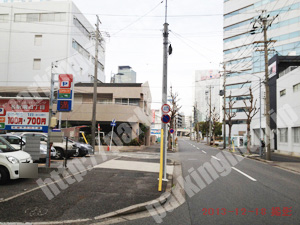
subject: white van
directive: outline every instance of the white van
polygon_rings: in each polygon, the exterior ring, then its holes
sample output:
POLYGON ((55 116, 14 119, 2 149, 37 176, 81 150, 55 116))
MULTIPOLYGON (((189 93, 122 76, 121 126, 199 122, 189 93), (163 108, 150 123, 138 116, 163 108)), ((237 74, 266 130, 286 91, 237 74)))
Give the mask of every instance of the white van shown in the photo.
POLYGON ((0 184, 4 184, 5 183, 10 179, 18 179, 19 177, 19 164, 22 163, 32 163, 33 161, 30 155, 27 153, 21 150, 17 150, 10 145, 4 138, 0 137, 0 184))

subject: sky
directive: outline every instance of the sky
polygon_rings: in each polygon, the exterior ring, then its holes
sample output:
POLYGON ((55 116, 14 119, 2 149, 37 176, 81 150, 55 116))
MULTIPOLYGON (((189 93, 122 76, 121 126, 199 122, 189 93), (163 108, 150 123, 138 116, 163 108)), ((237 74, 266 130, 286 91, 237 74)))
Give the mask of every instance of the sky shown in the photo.
MULTIPOLYGON (((100 30, 106 40, 106 55, 105 68, 106 82, 109 82, 112 73, 117 73, 118 66, 130 65, 137 74, 137 82, 143 83, 148 81, 151 89, 152 99, 152 109, 158 109, 161 107, 162 85, 163 63, 163 38, 162 33, 165 20, 165 0, 74 0, 74 2, 92 24, 96 24, 96 13, 101 21, 100 30)), ((167 17, 170 32, 169 37, 169 41, 173 48, 173 52, 168 59, 168 88, 172 85, 174 92, 177 92, 180 100, 179 105, 182 106, 181 112, 188 116, 192 114, 192 107, 194 103, 194 76, 196 70, 219 69, 222 61, 223 53, 223 0, 212 0, 208 1, 200 0, 168 0, 167 17)))

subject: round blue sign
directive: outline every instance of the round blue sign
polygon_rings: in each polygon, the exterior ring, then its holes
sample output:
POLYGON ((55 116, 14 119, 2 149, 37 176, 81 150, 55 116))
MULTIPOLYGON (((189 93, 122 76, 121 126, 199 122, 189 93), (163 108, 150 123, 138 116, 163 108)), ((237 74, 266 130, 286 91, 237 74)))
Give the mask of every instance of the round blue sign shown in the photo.
POLYGON ((172 127, 170 130, 171 135, 172 134, 174 133, 174 129, 172 127))
POLYGON ((166 114, 162 116, 161 121, 164 123, 169 123, 171 118, 170 117, 170 116, 166 114))

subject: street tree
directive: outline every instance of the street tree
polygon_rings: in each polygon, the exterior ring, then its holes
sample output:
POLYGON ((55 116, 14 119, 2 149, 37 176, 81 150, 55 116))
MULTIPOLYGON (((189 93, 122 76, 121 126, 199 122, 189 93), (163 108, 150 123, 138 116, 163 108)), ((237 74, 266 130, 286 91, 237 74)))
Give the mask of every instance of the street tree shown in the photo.
MULTIPOLYGON (((178 93, 174 93, 171 85, 170 89, 171 103, 170 108, 171 106, 170 116, 171 120, 170 121, 169 129, 174 128, 172 129, 176 130, 176 117, 177 117, 182 106, 179 106, 178 103, 180 99, 178 97, 178 93)), ((172 149, 171 140, 171 136, 169 131, 168 134, 168 149, 170 150, 172 149)), ((175 141, 174 139, 173 141, 175 141)))
POLYGON ((250 155, 251 138, 250 129, 251 122, 254 116, 258 113, 259 109, 256 108, 257 98, 254 102, 254 99, 251 87, 249 89, 250 95, 250 99, 248 99, 248 102, 245 98, 243 101, 245 106, 243 109, 245 113, 247 118, 246 123, 247 121, 247 150, 250 155))
POLYGON ((220 114, 217 112, 215 107, 214 107, 211 114, 212 120, 212 127, 211 125, 212 129, 213 141, 213 145, 215 145, 215 141, 216 133, 217 126, 219 122, 220 118, 220 114))
POLYGON ((231 95, 231 91, 230 94, 228 97, 229 101, 228 102, 228 109, 225 109, 223 105, 223 110, 225 110, 225 116, 226 116, 229 129, 228 140, 229 149, 231 149, 231 133, 233 124, 232 119, 232 118, 236 117, 236 112, 233 112, 233 107, 236 102, 231 95))

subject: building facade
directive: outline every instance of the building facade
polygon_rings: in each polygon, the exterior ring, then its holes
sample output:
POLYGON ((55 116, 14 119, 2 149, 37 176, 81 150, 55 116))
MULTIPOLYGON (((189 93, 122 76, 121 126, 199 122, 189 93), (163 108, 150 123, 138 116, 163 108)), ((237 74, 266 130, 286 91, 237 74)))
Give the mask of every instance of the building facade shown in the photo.
POLYGON ((118 73, 114 75, 114 83, 136 83, 136 72, 129 66, 119 66, 118 69, 118 73))
POLYGON ((203 70, 199 71, 195 71, 195 94, 194 117, 194 122, 199 122, 207 120, 209 118, 210 100, 210 94, 211 96, 211 108, 212 112, 215 108, 215 110, 220 116, 221 112, 220 89, 220 76, 219 71, 215 70, 203 70))
MULTIPOLYGON (((50 80, 51 72, 56 73, 64 73, 73 74, 75 78, 75 82, 91 82, 94 76, 95 50, 95 41, 93 37, 95 34, 95 29, 75 5, 72 1, 1 1, 0 6, 0 28, 2 31, 0 37, 0 86, 28 86, 43 87, 50 86, 50 80)), ((101 36, 98 59, 98 80, 105 82, 104 68, 105 60, 105 41, 101 36)))
MULTIPOLYGON (((300 55, 300 16, 300 0, 291 1, 283 0, 268 0, 264 1, 256 0, 224 0, 224 42, 223 46, 224 62, 226 65, 227 74, 226 83, 226 95, 231 95, 236 101, 235 106, 237 114, 233 119, 234 124, 232 128, 232 134, 238 136, 243 136, 246 132, 246 117, 243 111, 245 107, 243 100, 249 99, 249 88, 251 87, 254 97, 257 101, 256 107, 261 110, 262 119, 259 112, 252 120, 251 129, 259 129, 260 119, 263 128, 265 128, 264 107, 264 101, 265 95, 264 84, 259 83, 259 79, 264 82, 265 76, 264 53, 261 42, 265 40, 261 25, 258 21, 261 17, 266 17, 268 21, 267 32, 267 41, 273 40, 268 45, 268 60, 275 54, 282 55, 300 55), (259 103, 260 97, 262 101, 261 109, 259 103)), ((256 138, 252 144, 260 144, 256 138)))

